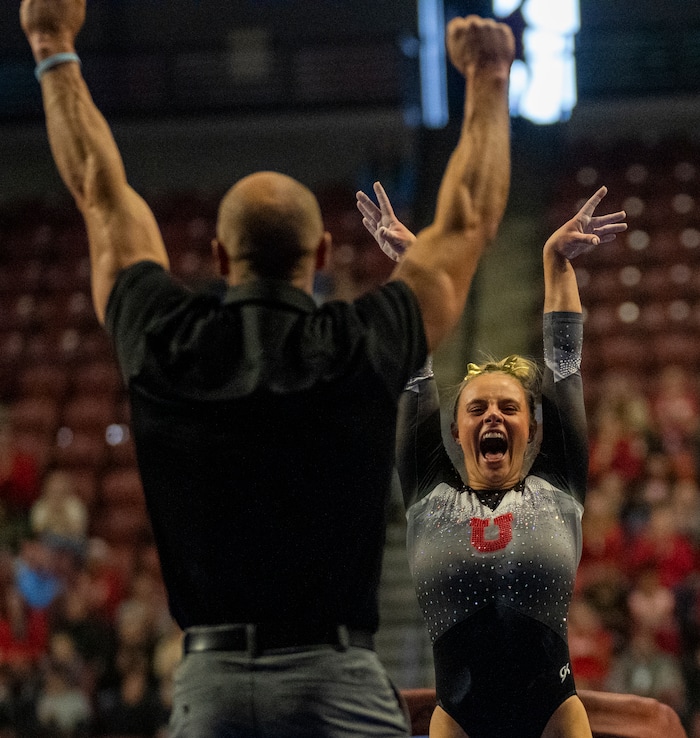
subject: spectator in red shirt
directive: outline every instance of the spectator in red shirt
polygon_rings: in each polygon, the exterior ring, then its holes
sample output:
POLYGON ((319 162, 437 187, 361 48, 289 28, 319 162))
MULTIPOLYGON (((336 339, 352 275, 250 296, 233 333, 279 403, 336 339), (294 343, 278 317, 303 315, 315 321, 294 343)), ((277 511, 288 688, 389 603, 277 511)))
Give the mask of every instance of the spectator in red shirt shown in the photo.
POLYGON ((675 512, 668 501, 657 505, 651 509, 648 521, 642 528, 631 544, 627 561, 628 573, 633 577, 643 569, 653 566, 657 569, 661 586, 674 589, 693 571, 696 557, 693 547, 688 538, 677 530, 675 512))
POLYGON ((46 610, 30 607, 22 596, 18 588, 12 584, 6 584, 0 592, 0 663, 8 665, 15 672, 21 674, 33 670, 47 652, 49 639, 49 625, 46 610))
POLYGON ((600 690, 604 688, 613 657, 614 641, 613 634, 606 628, 600 613, 585 597, 575 596, 569 610, 568 641, 572 668, 578 689, 600 690))
POLYGON ((33 457, 17 448, 14 437, 10 413, 7 408, 0 406, 0 542, 16 549, 19 541, 29 532, 29 512, 39 493, 39 478, 38 465, 33 457))
POLYGON ((685 367, 670 365, 662 371, 658 385, 658 390, 652 400, 653 416, 659 430, 664 449, 671 455, 681 454, 690 450, 700 422, 700 395, 695 377, 685 367))
POLYGON ((620 568, 620 562, 624 557, 628 543, 628 538, 622 523, 621 512, 624 502, 624 484, 620 477, 613 473, 607 473, 587 492, 586 507, 582 520, 583 534, 582 554, 576 579, 576 588, 580 590, 604 582, 620 583, 624 576, 620 568))

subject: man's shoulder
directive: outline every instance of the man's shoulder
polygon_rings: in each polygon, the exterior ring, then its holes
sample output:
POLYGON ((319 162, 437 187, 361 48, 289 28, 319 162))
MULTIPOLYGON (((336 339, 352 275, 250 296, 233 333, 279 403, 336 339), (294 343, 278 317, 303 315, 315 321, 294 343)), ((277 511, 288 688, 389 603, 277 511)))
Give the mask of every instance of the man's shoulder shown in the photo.
POLYGON ((418 302, 412 289, 404 280, 397 279, 388 281, 381 285, 374 288, 363 295, 358 297, 356 301, 360 301, 364 298, 386 299, 387 295, 400 296, 405 299, 409 299, 418 307, 418 302))
POLYGON ((146 278, 159 278, 167 280, 171 274, 162 265, 150 260, 140 260, 120 270, 115 281, 115 287, 125 282, 127 287, 134 283, 146 278))
POLYGON ((166 287, 173 282, 172 277, 162 266, 152 261, 142 260, 122 269, 117 275, 106 306, 106 324, 109 331, 116 320, 116 315, 120 312, 124 303, 140 299, 142 295, 151 294, 160 289, 160 285, 166 287))
POLYGON ((387 282, 363 293, 350 301, 334 301, 325 304, 337 306, 341 310, 356 311, 362 313, 379 311, 388 312, 403 313, 419 319, 421 315, 420 306, 411 288, 404 281, 396 280, 387 282))

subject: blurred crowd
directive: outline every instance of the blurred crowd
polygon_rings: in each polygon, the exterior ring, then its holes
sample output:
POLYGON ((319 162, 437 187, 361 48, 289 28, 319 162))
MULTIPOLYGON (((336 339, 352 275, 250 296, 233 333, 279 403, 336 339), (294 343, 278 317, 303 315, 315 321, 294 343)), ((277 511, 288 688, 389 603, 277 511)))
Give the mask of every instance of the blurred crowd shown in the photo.
POLYGON ((593 407, 589 407, 590 477, 583 522, 583 550, 569 622, 569 642, 577 687, 652 696, 674 707, 682 717, 692 738, 700 737, 700 489, 698 485, 700 465, 700 396, 697 377, 681 366, 669 366, 645 382, 623 373, 613 373, 603 379, 593 407))
POLYGON ((0 418, 0 638, 0 738, 80 738, 99 735, 165 737, 172 675, 181 655, 181 634, 169 615, 157 554, 151 543, 125 548, 112 548, 102 539, 89 537, 90 525, 87 507, 73 490, 69 473, 60 469, 48 469, 40 478, 35 461, 13 445, 11 425, 5 412, 0 418))

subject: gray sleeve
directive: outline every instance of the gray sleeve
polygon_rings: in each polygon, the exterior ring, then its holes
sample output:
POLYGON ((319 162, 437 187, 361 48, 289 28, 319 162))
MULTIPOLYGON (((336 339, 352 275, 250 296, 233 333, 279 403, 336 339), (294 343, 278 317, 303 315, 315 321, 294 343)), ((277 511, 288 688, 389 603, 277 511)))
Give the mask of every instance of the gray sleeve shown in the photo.
POLYGON ((543 323, 544 358, 547 369, 552 372, 554 382, 556 383, 572 375, 580 372, 583 337, 582 322, 574 317, 579 313, 549 313, 544 316, 543 323))
POLYGON ((438 390, 432 372, 432 366, 429 361, 407 384, 399 402, 396 443, 396 462, 406 509, 430 492, 442 481, 457 487, 462 483, 443 444, 438 390))
POLYGON ((548 480, 583 503, 585 497, 588 469, 587 427, 580 370, 583 330, 581 313, 567 312, 544 314, 543 325, 545 368, 542 386, 542 445, 530 472, 548 480))

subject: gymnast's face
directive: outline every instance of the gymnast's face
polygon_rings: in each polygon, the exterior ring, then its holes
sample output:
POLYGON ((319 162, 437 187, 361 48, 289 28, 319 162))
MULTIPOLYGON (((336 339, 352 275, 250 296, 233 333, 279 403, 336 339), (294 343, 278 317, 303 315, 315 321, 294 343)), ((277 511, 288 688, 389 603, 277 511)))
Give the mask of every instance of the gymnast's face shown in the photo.
POLYGON ((509 489, 521 481, 524 465, 525 452, 532 435, 530 414, 525 391, 517 379, 503 372, 493 372, 479 375, 468 382, 462 391, 457 404, 457 416, 452 430, 454 438, 463 450, 469 485, 475 489, 509 489))

